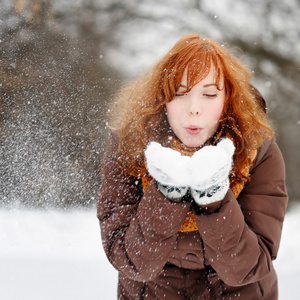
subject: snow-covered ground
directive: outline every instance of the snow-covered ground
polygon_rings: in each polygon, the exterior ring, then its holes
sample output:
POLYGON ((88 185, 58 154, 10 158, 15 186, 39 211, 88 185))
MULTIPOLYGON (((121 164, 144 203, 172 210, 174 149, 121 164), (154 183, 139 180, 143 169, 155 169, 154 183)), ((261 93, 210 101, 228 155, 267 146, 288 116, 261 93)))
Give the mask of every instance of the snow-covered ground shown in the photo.
MULTIPOLYGON (((45 211, 2 209, 0 213, 0 300, 41 300, 59 299, 70 300, 116 300, 117 273, 108 262, 102 249, 99 226, 96 217, 95 210, 55 211, 45 211)), ((278 258, 275 263, 279 279, 280 300, 294 300, 299 299, 300 291, 298 285, 300 281, 300 237, 299 233, 300 223, 300 205, 290 207, 285 220, 281 246, 278 258)))

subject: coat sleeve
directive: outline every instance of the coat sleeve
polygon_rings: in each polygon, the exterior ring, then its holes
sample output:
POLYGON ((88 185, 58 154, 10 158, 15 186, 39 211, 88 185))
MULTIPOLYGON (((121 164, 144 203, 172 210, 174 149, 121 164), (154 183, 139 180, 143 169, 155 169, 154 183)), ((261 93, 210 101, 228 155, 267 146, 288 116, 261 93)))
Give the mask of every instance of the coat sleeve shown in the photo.
POLYGON ((169 201, 157 190, 155 182, 152 180, 144 195, 140 179, 127 174, 120 169, 116 160, 117 142, 117 136, 112 136, 108 143, 107 149, 102 162, 101 173, 101 183, 99 196, 97 202, 97 215, 100 222, 102 241, 104 249, 109 260, 116 269, 127 277, 139 281, 147 281, 152 280, 159 275, 167 261, 170 253, 176 245, 177 233, 183 223, 190 208, 190 203, 173 203, 169 201))
POLYGON ((282 156, 274 138, 266 140, 258 153, 251 171, 251 181, 245 187, 237 200, 230 189, 225 197, 219 211, 210 215, 196 215, 196 221, 203 240, 206 264, 211 265, 222 281, 231 286, 239 286, 248 284, 262 279, 269 274, 272 268, 272 261, 276 258, 280 242, 282 227, 288 199, 285 183, 285 168, 282 156))

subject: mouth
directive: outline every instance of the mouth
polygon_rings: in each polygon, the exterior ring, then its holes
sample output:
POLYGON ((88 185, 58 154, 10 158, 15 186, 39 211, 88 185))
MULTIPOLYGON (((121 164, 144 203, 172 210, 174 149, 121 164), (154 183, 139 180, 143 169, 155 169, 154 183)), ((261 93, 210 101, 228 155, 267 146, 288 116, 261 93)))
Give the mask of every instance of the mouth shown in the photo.
POLYGON ((185 127, 185 129, 188 134, 195 135, 199 134, 202 130, 202 128, 199 128, 201 127, 190 125, 192 126, 185 127))

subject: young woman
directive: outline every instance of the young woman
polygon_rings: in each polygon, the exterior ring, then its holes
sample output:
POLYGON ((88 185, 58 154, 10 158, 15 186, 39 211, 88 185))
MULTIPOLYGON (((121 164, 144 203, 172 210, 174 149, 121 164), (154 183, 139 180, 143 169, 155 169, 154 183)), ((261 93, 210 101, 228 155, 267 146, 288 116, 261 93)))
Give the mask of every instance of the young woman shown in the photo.
POLYGON ((225 48, 212 40, 192 34, 181 38, 170 51, 141 79, 124 87, 118 94, 112 132, 102 164, 100 195, 97 204, 103 245, 109 261, 119 272, 118 299, 266 299, 277 300, 277 281, 272 262, 277 256, 288 196, 286 191, 284 162, 267 119, 264 99, 250 83, 252 73, 225 48))

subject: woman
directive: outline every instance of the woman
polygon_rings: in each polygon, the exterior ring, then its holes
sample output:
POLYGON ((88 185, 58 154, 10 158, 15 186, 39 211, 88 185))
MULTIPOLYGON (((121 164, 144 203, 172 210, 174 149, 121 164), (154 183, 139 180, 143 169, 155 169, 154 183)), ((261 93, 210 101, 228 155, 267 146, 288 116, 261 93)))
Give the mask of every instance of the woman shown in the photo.
POLYGON ((141 79, 124 87, 118 95, 111 135, 102 164, 100 193, 97 204, 103 245, 109 261, 119 272, 118 299, 277 299, 277 280, 272 261, 276 258, 280 241, 282 225, 288 200, 285 183, 285 171, 283 159, 266 116, 264 99, 250 84, 251 72, 225 48, 212 40, 192 34, 181 38, 170 51, 141 79))

